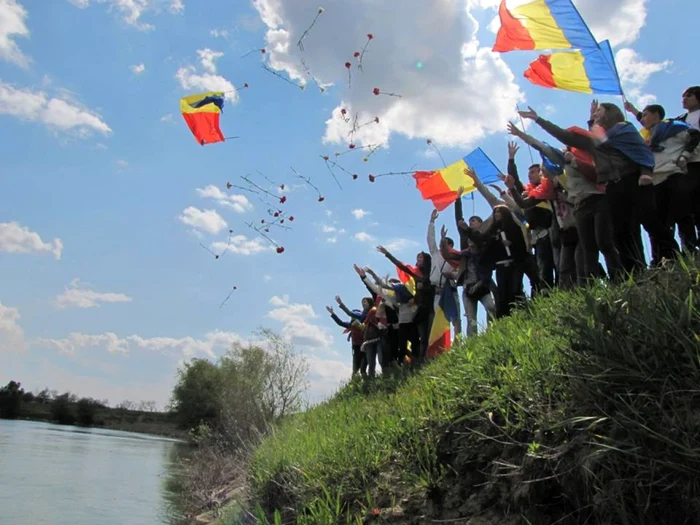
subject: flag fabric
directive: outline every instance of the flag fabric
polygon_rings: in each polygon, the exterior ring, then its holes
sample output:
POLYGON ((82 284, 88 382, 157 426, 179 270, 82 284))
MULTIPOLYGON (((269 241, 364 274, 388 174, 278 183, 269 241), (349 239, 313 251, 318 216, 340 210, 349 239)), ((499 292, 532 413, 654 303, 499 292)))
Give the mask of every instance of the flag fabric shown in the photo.
POLYGON ((480 147, 478 147, 464 158, 465 162, 472 168, 479 178, 484 184, 496 183, 500 180, 498 176, 501 172, 498 168, 480 147))
POLYGON ((493 51, 502 52, 517 50, 570 49, 597 49, 597 43, 586 24, 571 0, 536 0, 512 7, 513 2, 502 0, 499 9, 499 16, 501 24, 496 39, 493 51))
POLYGON ((447 283, 442 287, 440 298, 434 313, 434 317, 429 336, 426 358, 434 358, 450 349, 451 345, 451 322, 458 316, 457 311, 457 307, 451 287, 447 283))
POLYGON ((432 200, 434 206, 438 211, 442 211, 452 204, 457 199, 457 192, 460 187, 465 187, 465 194, 475 190, 474 181, 464 173, 468 166, 465 157, 451 164, 445 168, 434 171, 416 171, 413 176, 416 181, 416 187, 420 192, 424 200, 432 200))
POLYGON ((605 50, 609 48, 609 42, 601 42, 602 47, 541 55, 530 65, 523 75, 532 83, 543 87, 590 94, 622 95, 623 93, 612 55, 610 50, 610 57, 605 50))
MULTIPOLYGON (((403 271, 401 268, 397 267, 397 271, 398 277, 401 282, 405 287, 408 292, 413 296, 416 292, 416 286, 415 279, 409 274, 403 271)), ((410 265, 404 265, 408 268, 413 272, 417 274, 417 268, 410 265)))
POLYGON ((183 97, 180 102, 182 115, 190 130, 199 144, 202 145, 224 141, 225 139, 220 129, 219 124, 220 115, 223 111, 224 99, 224 92, 207 92, 183 97))

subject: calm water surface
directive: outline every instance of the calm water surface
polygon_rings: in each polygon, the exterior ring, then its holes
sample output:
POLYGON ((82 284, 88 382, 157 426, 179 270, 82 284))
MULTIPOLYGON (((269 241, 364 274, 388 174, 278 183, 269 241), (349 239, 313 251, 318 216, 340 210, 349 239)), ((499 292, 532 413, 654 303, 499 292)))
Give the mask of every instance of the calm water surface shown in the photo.
POLYGON ((172 440, 141 434, 21 421, 0 420, 0 525, 151 525, 172 523, 177 496, 168 491, 168 482, 176 473, 176 454, 183 451, 183 445, 172 440))

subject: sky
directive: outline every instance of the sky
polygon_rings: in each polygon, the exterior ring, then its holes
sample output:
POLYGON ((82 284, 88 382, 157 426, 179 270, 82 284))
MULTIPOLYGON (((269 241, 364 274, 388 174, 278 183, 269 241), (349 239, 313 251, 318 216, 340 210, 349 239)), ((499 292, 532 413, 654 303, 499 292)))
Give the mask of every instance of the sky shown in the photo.
MULTIPOLYGON (((107 400, 155 400, 161 408, 168 402, 178 368, 191 358, 217 359, 234 343, 255 342, 260 326, 276 330, 309 359, 309 400, 318 401, 333 393, 351 374, 350 344, 325 311, 337 295, 356 308, 365 291, 351 265, 355 262, 384 274, 394 270, 376 248, 380 243, 408 263, 425 247, 431 203, 422 200, 410 176, 387 176, 370 183, 368 174, 439 169, 443 164, 429 138, 448 164, 479 146, 505 171, 507 156, 506 123, 528 104, 559 125, 585 125, 592 96, 532 86, 522 74, 538 52, 493 53, 498 0, 314 0, 0 0, 0 315, 0 384, 17 379, 29 390, 49 388, 107 400), (226 136, 239 138, 200 147, 179 114, 180 97, 209 90, 227 91, 221 127, 226 136), (289 230, 273 227, 269 235, 284 253, 246 225, 269 219, 267 200, 294 217, 289 230), (273 195, 260 195, 225 185, 247 186, 246 176, 273 195), (350 142, 342 108, 362 125, 350 142), (335 167, 336 182, 321 156, 328 156, 358 179, 335 167), (372 33, 359 71, 353 52, 362 50, 372 33), (317 16, 300 47, 296 43, 317 16), (292 167, 322 193, 297 177, 292 167)), ((639 107, 656 100, 673 116, 681 113, 681 92, 700 81, 691 71, 694 0, 574 0, 598 40, 610 38, 627 98, 639 107)), ((486 203, 465 197, 465 213, 489 214, 486 203)), ((451 207, 437 219, 456 235, 451 207)), ((531 163, 525 147, 517 158, 522 171, 531 163)), ((620 104, 620 97, 598 97, 620 104)))

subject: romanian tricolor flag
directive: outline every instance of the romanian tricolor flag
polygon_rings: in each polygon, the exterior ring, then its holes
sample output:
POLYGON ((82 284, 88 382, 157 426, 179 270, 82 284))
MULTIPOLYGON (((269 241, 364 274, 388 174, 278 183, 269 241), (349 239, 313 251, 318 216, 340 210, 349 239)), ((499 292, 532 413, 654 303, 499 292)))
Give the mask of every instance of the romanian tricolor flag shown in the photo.
POLYGON ((464 186, 466 195, 476 189, 473 179, 464 172, 469 167, 478 175, 482 182, 487 183, 497 181, 499 170, 479 147, 468 155, 454 163, 442 169, 434 171, 416 171, 413 176, 416 181, 416 186, 425 200, 431 200, 438 211, 442 211, 453 203, 456 199, 459 188, 464 186))
POLYGON ((437 307, 434 313, 434 317, 430 332, 426 358, 434 358, 450 349, 451 345, 451 322, 457 318, 457 307, 452 289, 447 282, 443 287, 437 307))
POLYGON ((608 41, 603 41, 598 48, 555 53, 548 55, 540 55, 538 59, 531 63, 523 75, 533 83, 543 87, 590 94, 622 95, 623 93, 610 46, 608 41))
MULTIPOLYGON (((410 275, 402 270, 401 268, 397 267, 397 271, 398 277, 401 282, 406 288, 411 295, 415 295, 416 291, 416 286, 415 279, 410 275)), ((410 265, 406 265, 413 273, 418 273, 417 268, 410 265)))
POLYGON ((224 92, 207 92, 200 94, 192 95, 181 98, 181 111, 186 123, 200 145, 209 144, 224 141, 225 139, 219 127, 219 121, 220 115, 223 110, 224 100, 224 92))
POLYGON ((532 1, 514 0, 502 0, 499 9, 499 16, 501 24, 493 50, 497 52, 506 52, 514 50, 574 49, 582 49, 597 48, 597 43, 586 24, 571 0, 536 0, 532 1))

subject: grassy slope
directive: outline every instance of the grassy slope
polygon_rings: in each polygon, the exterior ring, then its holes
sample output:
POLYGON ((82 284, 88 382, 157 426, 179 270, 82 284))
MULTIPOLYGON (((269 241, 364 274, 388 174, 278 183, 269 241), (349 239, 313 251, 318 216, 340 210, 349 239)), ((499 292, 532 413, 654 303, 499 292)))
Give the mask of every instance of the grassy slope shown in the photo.
POLYGON ((558 294, 536 301, 530 308, 493 325, 483 336, 471 339, 410 377, 351 383, 327 402, 287 422, 259 446, 251 465, 251 509, 264 509, 271 523, 356 523, 373 520, 398 523, 430 523, 438 519, 471 524, 566 524, 570 523, 611 524, 693 523, 699 514, 700 432, 700 273, 694 265, 646 274, 637 284, 558 294))

